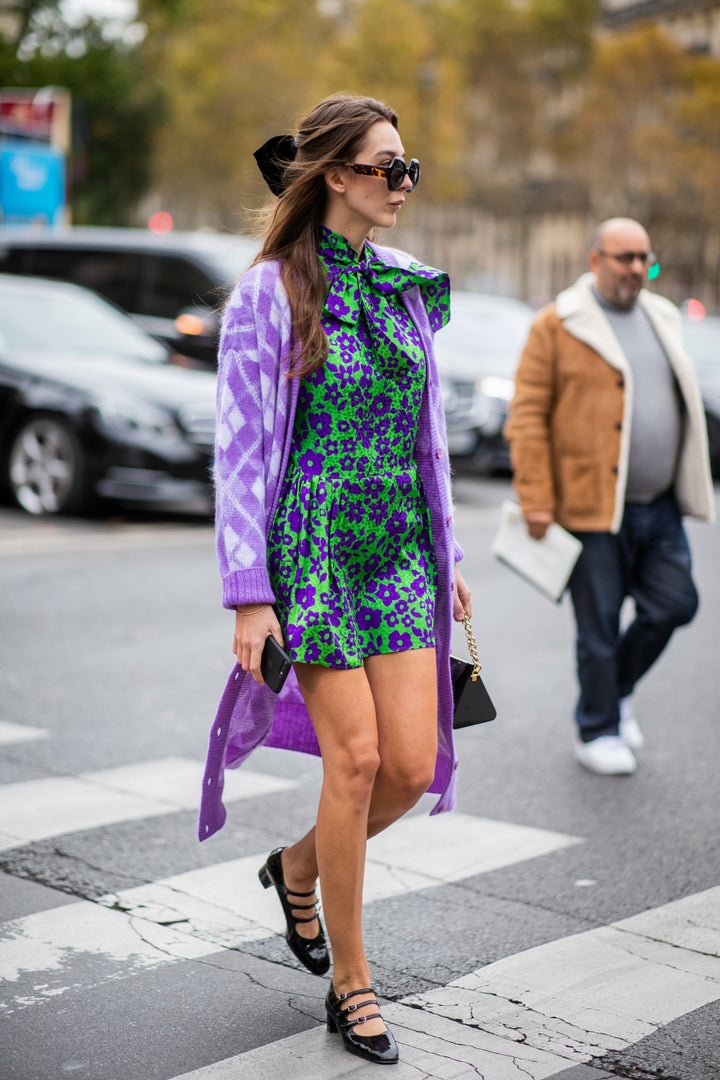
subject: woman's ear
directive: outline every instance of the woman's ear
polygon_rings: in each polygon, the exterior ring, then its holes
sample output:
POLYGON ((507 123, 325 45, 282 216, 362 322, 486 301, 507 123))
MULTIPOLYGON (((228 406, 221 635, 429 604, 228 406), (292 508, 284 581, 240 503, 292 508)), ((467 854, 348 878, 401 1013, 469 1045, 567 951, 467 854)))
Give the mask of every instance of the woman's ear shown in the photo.
POLYGON ((335 166, 328 170, 325 175, 325 181, 328 188, 333 192, 337 194, 341 194, 345 192, 346 188, 346 175, 344 166, 335 166))

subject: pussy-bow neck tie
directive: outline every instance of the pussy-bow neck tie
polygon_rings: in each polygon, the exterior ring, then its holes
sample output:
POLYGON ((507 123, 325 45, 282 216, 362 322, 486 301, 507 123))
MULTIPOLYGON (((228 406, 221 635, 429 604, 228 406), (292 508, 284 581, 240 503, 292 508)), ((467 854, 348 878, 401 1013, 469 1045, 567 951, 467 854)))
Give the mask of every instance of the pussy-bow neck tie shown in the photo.
POLYGON ((416 264, 406 269, 385 264, 372 252, 359 261, 343 260, 334 261, 328 268, 329 289, 324 308, 343 323, 356 324, 362 308, 371 317, 377 311, 379 298, 401 293, 418 285, 427 294, 446 293, 448 286, 448 277, 443 272, 416 264))

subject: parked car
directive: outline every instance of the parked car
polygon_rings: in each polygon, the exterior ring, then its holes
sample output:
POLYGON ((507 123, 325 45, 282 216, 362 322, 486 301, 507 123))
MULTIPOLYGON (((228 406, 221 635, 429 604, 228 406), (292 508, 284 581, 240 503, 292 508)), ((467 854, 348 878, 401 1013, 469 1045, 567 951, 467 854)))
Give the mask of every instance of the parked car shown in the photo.
POLYGON ((698 322, 686 316, 683 320, 683 334, 686 347, 696 368, 704 405, 707 424, 711 466, 714 478, 720 479, 720 317, 706 316, 698 322))
POLYGON ((456 468, 486 473, 509 471, 509 451, 502 432, 513 390, 514 374, 534 313, 531 307, 519 300, 504 296, 454 291, 452 295, 452 315, 449 324, 436 335, 436 350, 442 386, 450 452, 456 468))
POLYGON ((216 379, 210 372, 173 366, 168 348, 144 332, 129 317, 92 292, 73 285, 0 274, 0 484, 24 510, 32 514, 58 514, 80 511, 94 496, 157 503, 209 497, 216 379))
POLYGON ((215 368, 221 308, 226 295, 257 252, 259 243, 245 236, 173 231, 162 236, 143 229, 72 227, 41 230, 7 226, 0 229, 0 272, 54 278, 91 288, 132 316, 143 328, 179 352, 194 357, 211 369, 215 368))

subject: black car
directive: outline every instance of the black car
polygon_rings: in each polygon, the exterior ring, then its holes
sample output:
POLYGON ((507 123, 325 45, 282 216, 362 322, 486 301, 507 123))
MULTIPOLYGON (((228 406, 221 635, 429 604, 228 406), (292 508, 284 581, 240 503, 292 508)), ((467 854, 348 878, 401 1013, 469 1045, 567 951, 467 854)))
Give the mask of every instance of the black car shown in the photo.
POLYGON ((141 229, 77 227, 44 229, 7 226, 0 229, 0 272, 58 279, 92 289, 132 316, 144 329, 178 351, 203 362, 210 370, 215 368, 221 309, 227 294, 257 252, 259 243, 245 236, 196 232, 172 232, 160 235, 141 229))
POLYGON ((515 298, 499 295, 452 291, 451 322, 436 335, 435 346, 442 387, 450 453, 456 468, 482 473, 507 472, 510 467, 508 446, 503 437, 502 430, 514 388, 514 373, 534 315, 530 306, 515 298))
POLYGON ((56 282, 0 274, 0 484, 21 508, 32 514, 58 514, 79 511, 95 496, 140 502, 167 503, 209 497, 216 378, 208 372, 172 365, 168 349, 143 331, 122 312, 86 289, 56 282))

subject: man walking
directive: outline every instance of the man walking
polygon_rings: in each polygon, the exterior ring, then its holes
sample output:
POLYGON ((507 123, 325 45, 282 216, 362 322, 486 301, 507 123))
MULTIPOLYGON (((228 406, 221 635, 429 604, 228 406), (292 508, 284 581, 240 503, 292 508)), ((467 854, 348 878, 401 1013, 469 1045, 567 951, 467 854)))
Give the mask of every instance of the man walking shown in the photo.
POLYGON ((642 736, 630 699, 637 682, 658 658, 676 628, 693 620, 698 602, 682 514, 712 521, 714 506, 703 407, 692 366, 682 346, 680 314, 668 300, 645 289, 647 270, 653 259, 647 231, 637 221, 617 217, 600 224, 591 241, 588 272, 536 316, 517 371, 515 392, 505 433, 510 443, 516 490, 531 537, 540 540, 553 520, 573 532, 584 545, 569 585, 577 624, 576 656, 580 692, 575 714, 577 723, 576 758, 587 769, 606 775, 634 773, 642 736), (621 630, 620 613, 626 596, 634 599, 634 620, 621 630))

